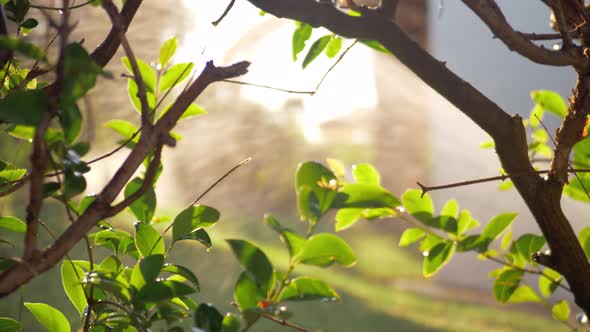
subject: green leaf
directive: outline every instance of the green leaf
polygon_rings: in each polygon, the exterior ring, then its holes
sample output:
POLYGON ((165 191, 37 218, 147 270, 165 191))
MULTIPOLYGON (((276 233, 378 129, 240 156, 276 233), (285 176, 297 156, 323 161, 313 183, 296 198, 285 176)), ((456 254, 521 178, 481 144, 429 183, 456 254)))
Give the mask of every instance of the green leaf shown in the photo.
POLYGON ((221 332, 223 317, 218 310, 211 305, 207 303, 200 303, 195 312, 194 318, 195 320, 195 326, 200 329, 210 332, 221 332))
POLYGON ((221 332, 239 332, 240 330, 241 323, 239 317, 236 316, 230 313, 227 313, 222 322, 221 332))
POLYGON ((295 256, 300 252, 304 245, 306 240, 302 237, 294 232, 288 229, 283 229, 281 239, 287 246, 291 257, 295 256))
POLYGON ((437 244, 430 250, 429 250, 427 255, 424 259, 423 270, 423 275, 426 277, 430 277, 440 270, 443 266, 449 262, 453 255, 455 251, 455 244, 451 241, 445 241, 437 244))
POLYGON ((17 321, 13 319, 5 317, 0 317, 0 331, 3 332, 16 332, 21 330, 22 329, 22 325, 17 321))
POLYGON ((44 115, 49 109, 49 97, 41 90, 23 90, 10 93, 7 96, 0 100, 0 120, 8 123, 15 124, 35 126, 40 123, 44 115))
POLYGON ((539 276, 539 282, 538 286, 541 293, 544 297, 548 297, 552 295, 564 278, 557 272, 549 268, 545 268, 543 271, 543 275, 539 276))
POLYGON ((512 229, 509 227, 507 231, 504 234, 501 241, 501 249, 505 251, 508 249, 512 241, 512 229))
POLYGON ((176 275, 178 275, 183 277, 192 283, 196 290, 199 291, 200 289, 199 281, 192 271, 187 268, 183 266, 172 264, 167 264, 169 263, 165 264, 161 271, 163 272, 167 272, 176 275))
POLYGON ((419 247, 419 249, 422 253, 423 255, 429 251, 435 246, 440 243, 444 241, 443 240, 442 238, 435 234, 429 233, 427 233, 424 239, 421 243, 419 247))
POLYGON ((497 300, 502 303, 506 303, 519 286, 523 276, 524 272, 520 270, 509 269, 502 272, 497 278, 494 283, 493 288, 494 295, 497 300))
POLYGON ((311 224, 317 223, 322 215, 319 201, 312 188, 308 186, 300 186, 297 191, 297 204, 299 213, 302 220, 309 220, 311 224))
POLYGON ((335 235, 327 233, 321 233, 311 237, 306 241, 298 255, 294 258, 299 262, 305 264, 321 266, 328 266, 336 262, 343 266, 348 267, 354 265, 356 262, 356 258, 351 247, 342 239, 335 235))
POLYGON ((333 58, 340 52, 342 45, 342 38, 341 38, 337 36, 333 35, 328 44, 325 51, 327 57, 329 58, 333 58))
MULTIPOLYGON (((142 79, 145 85, 147 91, 152 93, 155 91, 156 75, 152 67, 141 59, 136 58, 137 65, 142 79)), ((123 64, 127 69, 131 75, 134 75, 132 67, 130 62, 127 57, 122 57, 121 60, 123 64)))
POLYGON ((530 262, 532 254, 537 252, 545 245, 546 241, 544 237, 539 235, 531 234, 524 234, 517 239, 513 244, 517 252, 524 261, 530 262))
POLYGON ((96 270, 96 271, 101 272, 106 274, 109 273, 113 275, 117 275, 122 271, 124 267, 121 262, 117 256, 110 255, 110 256, 105 257, 96 270))
POLYGON ((177 48, 178 41, 176 37, 172 37, 164 42, 161 47, 160 50, 158 60, 158 64, 163 68, 166 66, 175 53, 177 48))
POLYGON ((146 285, 154 282, 159 274, 163 267, 164 261, 164 256, 160 254, 155 255, 147 256, 137 262, 131 273, 130 281, 130 285, 136 288, 136 290, 140 290, 146 285))
POLYGON ((318 221, 322 214, 326 212, 331 207, 332 203, 336 197, 336 191, 338 182, 333 172, 321 164, 316 162, 306 162, 299 164, 296 173, 295 187, 297 194, 299 211, 302 219, 308 219, 312 224, 318 221))
POLYGON ((25 233, 27 227, 25 222, 15 217, 11 216, 7 216, 3 217, 0 217, 0 228, 10 231, 20 233, 25 233))
POLYGON ((409 245, 418 241, 424 237, 426 233, 422 229, 418 228, 408 228, 403 232, 399 242, 399 246, 402 247, 409 246, 409 245))
POLYGON ((153 255, 161 254, 163 255, 165 251, 165 246, 163 238, 162 239, 160 235, 150 224, 140 222, 135 224, 135 243, 138 250, 142 257, 145 257, 153 255))
POLYGON ((384 47, 378 42, 373 40, 368 40, 364 39, 366 40, 360 40, 361 43, 373 49, 386 54, 391 55, 392 53, 384 47))
POLYGON ((540 125, 540 121, 542 121, 544 116, 545 109, 544 109, 542 105, 536 104, 535 105, 531 111, 529 117, 529 124, 532 128, 536 128, 540 125))
MULTIPOLYGON (((183 113, 179 119, 182 120, 190 117, 204 115, 208 113, 202 108, 199 105, 192 103, 183 113)), ((173 103, 170 104, 165 106, 159 116, 159 118, 160 118, 169 111, 169 110, 173 105, 173 103)))
POLYGON ((494 240, 501 235, 503 231, 511 225, 511 224, 518 214, 510 212, 512 213, 504 213, 496 216, 489 221, 485 227, 480 237, 480 241, 484 242, 486 247, 494 240))
POLYGON ((457 235, 461 235, 465 233, 465 232, 469 230, 477 227, 480 225, 478 221, 472 218, 470 211, 469 211, 465 209, 460 212, 459 218, 457 222, 457 235))
MULTIPOLYGON (((123 120, 110 120, 105 123, 105 126, 112 129, 126 139, 130 139, 139 129, 133 124, 127 121, 123 120)), ((136 143, 139 139, 139 135, 136 135, 133 141, 136 143)))
POLYGON ((343 185, 339 191, 339 199, 335 202, 334 207, 355 207, 374 208, 385 207, 394 208, 400 205, 399 200, 394 196, 390 192, 378 185, 363 183, 348 183, 343 185))
POLYGON ((194 63, 180 63, 172 66, 165 72, 161 79, 159 83, 159 92, 162 92, 172 88, 186 79, 191 72, 194 66, 194 63))
POLYGON ((244 270, 240 275, 234 289, 234 298, 238 307, 242 311, 248 309, 257 308, 259 302, 265 299, 266 291, 260 287, 256 280, 254 280, 253 275, 244 270))
MULTIPOLYGON (((153 186, 150 185, 147 190, 143 194, 130 205, 129 208, 137 219, 142 222, 149 223, 152 219, 154 215, 157 203, 156 195, 154 191, 153 186)), ((124 192, 125 199, 131 196, 140 189, 143 183, 143 179, 136 177, 126 185, 124 192)))
POLYGON ((561 96, 557 93, 553 91, 545 90, 537 90, 531 92, 531 97, 534 102, 542 107, 547 111, 561 118, 564 118, 567 112, 567 106, 565 102, 561 96))
POLYGON ((263 291, 268 290, 272 281, 273 269, 272 265, 265 254, 261 250, 251 243, 245 240, 229 239, 231 240, 226 240, 230 246, 233 252, 243 268, 251 275, 253 279, 263 291))
POLYGON ((440 213, 440 215, 429 222, 428 224, 441 229, 448 233, 456 234, 458 229, 458 222, 457 217, 459 210, 459 206, 456 200, 452 199, 447 201, 440 213))
POLYGON ((65 316, 58 310, 46 304, 42 303, 35 303, 25 302, 24 304, 40 323, 46 328, 48 332, 71 332, 71 328, 69 323, 65 316))
POLYGON ((19 28, 20 30, 23 34, 25 36, 33 29, 38 26, 39 22, 36 19, 32 18, 28 18, 20 24, 19 28))
MULTIPOLYGON (((132 79, 128 79, 128 95, 131 102, 137 112, 141 113, 142 106, 141 105, 141 101, 138 96, 139 89, 136 82, 132 79)), ((146 91, 146 97, 148 105, 149 110, 151 111, 155 108, 156 104, 156 98, 153 92, 146 91)))
POLYGON ((77 195, 81 193, 86 189, 87 183, 82 173, 68 169, 66 169, 64 173, 64 195, 69 198, 77 195))
POLYGON ((587 258, 590 258, 590 227, 584 227, 579 233, 578 238, 581 245, 585 253, 587 258))
POLYGON ((302 66, 304 69, 323 52, 330 41, 332 37, 331 35, 325 35, 314 42, 310 48, 306 56, 303 61, 302 66))
POLYGON ((37 60, 45 62, 47 61, 46 55, 44 51, 40 48, 35 45, 20 38, 15 38, 2 35, 0 38, 0 49, 6 49, 14 51, 31 58, 37 60))
POLYGON ((197 229, 197 230, 187 235, 181 237, 176 241, 187 240, 194 240, 200 243, 205 246, 208 250, 212 250, 212 242, 207 232, 203 229, 197 229))
POLYGON ((82 316, 87 305, 86 295, 84 289, 82 285, 82 279, 86 273, 80 267, 76 265, 71 262, 66 260, 62 262, 61 269, 61 275, 63 287, 68 297, 81 316, 82 316))
POLYGON ((340 297, 337 292, 323 281, 321 280, 309 277, 298 277, 291 280, 285 288, 283 288, 278 300, 279 302, 286 301, 299 301, 323 299, 330 301, 340 300, 340 297))
POLYGON ((536 302, 541 302, 541 299, 537 293, 533 289, 527 285, 520 285, 513 293, 509 299, 509 303, 515 303, 536 302))
POLYGON ((177 215, 174 220, 172 229, 173 233, 173 241, 177 241, 182 237, 194 232, 195 231, 200 228, 208 227, 214 225, 219 219, 220 215, 219 211, 211 207, 202 205, 196 205, 187 208, 177 215))
POLYGON ((97 65, 85 49, 78 43, 72 43, 66 46, 64 64, 64 78, 63 87, 61 93, 60 104, 64 109, 68 109, 74 106, 76 102, 95 86, 97 75, 102 72, 102 68, 97 65))
POLYGON ((359 164, 353 166, 353 174, 354 180, 358 183, 363 183, 375 185, 380 185, 380 175, 376 169, 372 165, 368 164, 359 164))
POLYGON ((190 294, 195 293, 194 289, 184 283, 172 280, 165 280, 163 281, 158 281, 147 284, 138 292, 135 298, 136 301, 149 302, 158 302, 190 294))
POLYGON ((336 222, 335 227, 335 231, 341 231, 351 227, 357 222, 359 221, 365 208, 342 208, 338 210, 338 211, 335 217, 336 222))
POLYGON ((60 123, 62 127, 64 132, 64 136, 66 140, 69 144, 73 143, 78 136, 82 127, 82 115, 78 107, 75 104, 70 107, 61 110, 60 115, 60 123))
POLYGON ((297 61, 297 56, 305 47, 306 42, 311 36, 313 28, 309 24, 305 23, 299 23, 298 27, 294 32, 292 38, 292 51, 293 61, 297 61))
POLYGON ((405 209, 412 215, 421 221, 427 223, 432 217, 434 210, 434 206, 432 200, 428 194, 421 196, 422 194, 421 190, 415 189, 409 189, 401 196, 402 203, 405 209))
POLYGON ((562 300, 552 306, 552 316, 556 319, 561 321, 566 322, 569 320, 570 312, 570 308, 568 303, 566 300, 562 300))

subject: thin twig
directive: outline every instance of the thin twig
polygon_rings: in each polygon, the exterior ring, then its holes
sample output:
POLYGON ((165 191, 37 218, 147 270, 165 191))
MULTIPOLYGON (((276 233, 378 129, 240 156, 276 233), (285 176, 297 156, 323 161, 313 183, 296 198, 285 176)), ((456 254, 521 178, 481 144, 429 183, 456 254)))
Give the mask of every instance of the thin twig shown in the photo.
POLYGON ((306 91, 294 90, 279 88, 271 86, 252 83, 228 79, 221 81, 223 82, 242 85, 258 87, 272 90, 284 92, 294 94, 302 94, 313 95, 317 92, 315 91, 306 91))
POLYGON ((529 40, 554 40, 562 38, 562 35, 558 33, 547 33, 543 34, 533 33, 521 33, 521 35, 525 38, 529 40))
POLYGON ((271 321, 280 325, 304 332, 312 332, 312 330, 306 328, 293 323, 289 322, 285 320, 276 318, 266 313, 261 316, 271 321))
POLYGON ((358 40, 357 38, 349 47, 348 46, 345 50, 339 57, 332 66, 328 69, 319 82, 316 87, 314 92, 315 94, 325 79, 328 75, 344 57, 353 46, 357 44, 358 40))
POLYGON ((572 47, 573 45, 572 39, 568 33, 567 20, 563 10, 562 3, 556 3, 554 7, 554 12, 557 23, 557 26, 560 34, 563 41, 563 48, 568 49, 572 47))
POLYGON ((102 0, 102 6, 109 16, 114 28, 118 31, 121 44, 130 63, 136 84, 138 88, 137 97, 139 98, 141 105, 141 118, 142 126, 146 126, 150 124, 149 114, 150 114, 149 104, 147 98, 147 92, 145 83, 143 79, 136 59, 133 51, 125 34, 125 29, 123 25, 123 20, 117 8, 111 0, 102 0))
POLYGON ((222 14, 216 21, 212 22, 212 25, 217 26, 227 15, 234 5, 235 4, 235 0, 231 0, 230 2, 222 14))
POLYGON ((212 184, 200 195, 191 203, 191 206, 194 205, 210 191, 215 187, 222 181, 230 175, 236 170, 253 159, 250 157, 243 160, 229 170, 212 184))

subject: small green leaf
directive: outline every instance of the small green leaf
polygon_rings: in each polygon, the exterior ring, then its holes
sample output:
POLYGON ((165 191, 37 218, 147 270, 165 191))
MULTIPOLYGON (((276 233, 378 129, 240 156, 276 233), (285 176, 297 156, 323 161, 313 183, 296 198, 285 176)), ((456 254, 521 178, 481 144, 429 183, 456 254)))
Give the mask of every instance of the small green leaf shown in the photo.
POLYGON ((241 323, 239 317, 236 316, 230 313, 227 313, 223 319, 222 323, 221 332, 239 332, 240 330, 241 323))
POLYGON ((323 52, 330 41, 332 37, 331 35, 325 35, 314 42, 310 48, 306 56, 303 61, 302 66, 304 69, 323 52))
POLYGON ((540 125, 540 121, 542 121, 544 116, 545 109, 544 109, 542 105, 536 104, 535 105, 531 111, 529 117, 529 124, 532 128, 536 128, 540 125))
POLYGON ((493 141, 485 141, 481 143, 480 142, 479 148, 482 149, 486 149, 495 148, 495 142, 493 141))
POLYGON ((504 234, 501 241, 501 249, 505 251, 508 249, 512 241, 512 229, 509 227, 507 231, 504 234))
POLYGON ((159 83, 159 92, 162 92, 172 88, 186 79, 191 72, 194 66, 194 63, 180 63, 172 66, 165 72, 161 79, 159 83))
POLYGON ((373 49, 386 54, 391 55, 392 53, 384 47, 378 42, 373 40, 368 40, 364 39, 366 40, 360 40, 361 43, 373 49))
POLYGON ((478 221, 472 218, 470 211, 469 211, 465 209, 460 212, 459 218, 457 222, 457 235, 461 235, 465 233, 465 232, 469 230, 477 227, 480 225, 478 221))
POLYGON ((482 232, 480 237, 482 242, 487 244, 486 246, 502 234, 502 232, 508 228, 511 224, 518 214, 516 213, 503 213, 492 218, 487 224, 482 232))
POLYGON ((200 303, 195 311, 194 320, 195 318, 195 326, 200 329, 205 331, 214 332, 221 332, 223 317, 218 310, 211 305, 207 303, 200 303))
POLYGON ((60 98, 60 104, 62 108, 68 109, 74 106, 78 100, 82 97, 91 89, 96 85, 96 76, 102 72, 102 68, 98 66, 88 52, 78 43, 72 43, 67 46, 65 51, 64 68, 63 72, 64 80, 60 98))
POLYGON ((305 47, 306 42, 311 36, 313 28, 309 24, 305 23, 299 23, 297 28, 294 32, 292 38, 292 53, 293 61, 297 61, 297 56, 305 47))
POLYGON ((542 302, 539 296, 532 288, 527 285, 520 285, 513 293, 510 297, 509 300, 510 303, 515 303, 536 302, 542 302))
POLYGON ((506 303, 518 287, 522 279, 524 272, 520 270, 509 269, 502 272, 497 278, 494 283, 493 288, 494 295, 497 300, 502 303, 506 303))
POLYGON ((269 288, 272 280, 273 270, 272 264, 261 250, 251 243, 247 241, 234 239, 226 240, 230 246, 233 252, 241 265, 248 273, 258 285, 258 287, 265 291, 269 288))
POLYGON ((22 325, 17 321, 13 319, 5 317, 0 317, 0 331, 3 332, 17 332, 21 330, 22 330, 22 325))
MULTIPOLYGON (((199 105, 192 103, 183 113, 179 119, 182 120, 190 117, 204 115, 208 113, 202 108, 199 105)), ((159 118, 160 118, 169 111, 169 110, 173 105, 173 103, 170 104, 165 106, 159 116, 159 118)))
POLYGON ((161 254, 163 255, 165 251, 165 246, 163 238, 162 239, 160 235, 150 224, 140 222, 135 224, 135 243, 138 250, 142 257, 145 257, 153 255, 161 254))
POLYGON ((419 228, 408 228, 403 232, 399 242, 399 246, 402 247, 409 246, 409 245, 418 241, 424 237, 426 233, 421 229, 419 228))
MULTIPOLYGON (((134 108, 137 112, 141 113, 142 108, 141 101, 138 96, 139 89, 136 82, 132 79, 128 79, 128 96, 134 108)), ((151 111, 155 108, 156 104, 156 98, 153 92, 146 91, 146 97, 148 105, 149 110, 151 111)))
MULTIPOLYGON (((134 136, 139 129, 133 124, 127 121, 123 120, 110 120, 105 123, 105 126, 112 129, 126 139, 129 139, 134 136)), ((133 142, 137 142, 139 139, 139 135, 136 135, 133 142)))
POLYGON ((78 107, 74 104, 72 107, 66 108, 61 111, 59 119, 64 132, 64 136, 68 144, 69 143, 73 143, 78 136, 82 127, 82 115, 78 107))
POLYGON ((33 18, 29 18, 27 19, 21 23, 19 28, 20 30, 23 34, 25 36, 33 29, 38 26, 39 22, 35 19, 33 18))
POLYGON ((338 211, 335 217, 336 222, 335 227, 335 231, 341 231, 351 227, 357 222, 359 221, 365 208, 342 208, 338 210, 338 211))
POLYGON ((13 92, 0 100, 0 120, 7 123, 34 126, 38 125, 41 121, 45 113, 49 111, 49 97, 41 90, 22 90, 13 92))
POLYGON ((287 246, 291 257, 298 255, 306 240, 302 237, 294 232, 288 229, 283 229, 281 239, 287 246))
POLYGON ((547 111, 561 118, 564 118, 567 112, 567 106, 565 102, 561 96, 557 93, 553 91, 545 90, 537 90, 531 92, 531 97, 536 104, 541 106, 547 111))
POLYGON ((138 292, 135 298, 136 301, 149 302, 158 302, 190 294, 195 293, 194 289, 184 283, 172 280, 165 280, 163 281, 158 281, 147 284, 138 292))
POLYGON ((524 261, 530 262, 532 254, 537 252, 545 245, 546 241, 544 237, 539 235, 531 234, 525 234, 517 238, 519 239, 514 242, 513 246, 515 246, 517 252, 524 261))
POLYGON ((77 195, 81 193, 86 189, 87 183, 82 173, 68 169, 64 173, 64 195, 69 198, 77 195))
POLYGON ((552 306, 552 316, 556 319, 561 321, 566 322, 569 320, 570 312, 570 308, 568 303, 566 300, 562 300, 552 306))
POLYGON ((158 60, 158 64, 163 68, 166 66, 175 53, 177 48, 178 41, 176 37, 172 37, 164 42, 161 47, 160 50, 158 60))
POLYGON ((338 192, 341 199, 337 199, 332 207, 352 207, 375 208, 385 207, 394 208, 400 205, 399 200, 394 196, 390 192, 378 185, 363 183, 347 183, 342 186, 338 192))
POLYGON ((178 239, 177 241, 186 240, 195 240, 203 245, 208 249, 206 250, 211 250, 212 248, 212 242, 209 235, 208 234, 204 229, 197 229, 197 230, 189 234, 183 236, 178 239))
POLYGON ((146 285, 154 282, 159 274, 163 267, 164 260, 164 256, 160 254, 155 255, 147 256, 137 262, 131 273, 130 281, 130 285, 136 288, 136 290, 140 290, 146 285))
POLYGON ((196 205, 187 208, 177 215, 174 220, 172 229, 173 233, 173 241, 176 241, 182 237, 191 233, 200 228, 208 227, 214 225, 219 219, 220 215, 219 211, 208 206, 200 205, 196 205))
POLYGON ((348 267, 354 265, 356 262, 356 258, 351 247, 342 239, 335 235, 327 233, 321 233, 311 237, 306 241, 298 255, 294 258, 298 261, 304 264, 323 266, 328 266, 336 262, 343 266, 348 267))
POLYGON ((301 301, 323 299, 330 301, 339 301, 340 297, 334 289, 321 280, 309 277, 298 277, 291 280, 281 293, 278 300, 279 302, 286 301, 301 301))
MULTIPOLYGON (((136 58, 137 65, 142 79, 145 85, 147 91, 153 93, 155 90, 156 75, 152 67, 141 59, 136 58)), ((122 57, 121 60, 131 75, 134 75, 130 61, 127 57, 122 57)))
POLYGON ((434 206, 432 200, 428 194, 422 195, 421 190, 415 189, 409 189, 403 194, 401 198, 403 206, 408 212, 421 221, 425 223, 429 221, 432 217, 434 210, 434 206))
POLYGON ((425 277, 430 277, 440 270, 443 266, 449 262, 453 255, 455 251, 455 244, 451 241, 445 241, 439 243, 429 250, 427 255, 424 259, 423 269, 423 273, 425 277))
POLYGON ((78 266, 69 261, 63 261, 61 267, 61 275, 63 287, 68 297, 81 316, 82 316, 87 305, 86 295, 84 289, 82 285, 82 279, 84 276, 84 271, 78 266))
POLYGON ((266 291, 260 287, 256 280, 254 280, 253 275, 244 270, 240 275, 234 289, 234 298, 238 307, 242 311, 248 309, 257 308, 258 303, 264 299, 266 295, 266 291))
POLYGON ((26 232, 27 227, 25 222, 15 217, 11 216, 6 216, 4 217, 0 217, 0 228, 5 229, 9 231, 20 233, 22 233, 26 232))
MULTIPOLYGON (((150 185, 146 191, 137 199, 129 206, 129 208, 137 219, 142 222, 149 223, 152 219, 154 215, 157 203, 156 195, 154 191, 153 186, 150 185)), ((124 196, 126 199, 131 196, 141 188, 143 183, 143 179, 136 177, 126 185, 124 192, 124 196)))
POLYGON ((167 264, 169 263, 165 264, 161 271, 163 272, 167 272, 176 275, 178 275, 183 277, 192 283, 196 290, 199 291, 200 289, 199 281, 192 271, 187 268, 183 266, 172 264, 167 264))
POLYGON ((372 165, 368 164, 359 164, 353 166, 353 174, 354 180, 358 183, 363 183, 376 185, 380 185, 380 175, 376 169, 372 165))
POLYGON ((0 38, 0 49, 6 49, 18 52, 24 55, 33 59, 41 61, 46 62, 46 53, 41 49, 35 45, 20 38, 15 38, 2 35, 0 38))
POLYGON ((50 332, 71 332, 71 328, 69 323, 65 316, 58 310, 46 304, 42 303, 35 303, 25 302, 24 304, 40 323, 50 332))
POLYGON ((330 40, 327 46, 325 51, 326 55, 329 58, 333 58, 340 52, 342 45, 342 38, 339 37, 334 35, 330 40))
POLYGON ((539 278, 539 284, 538 286, 541 293, 544 297, 549 297, 556 290, 559 285, 563 280, 563 277, 557 272, 549 268, 545 268, 542 275, 539 278))

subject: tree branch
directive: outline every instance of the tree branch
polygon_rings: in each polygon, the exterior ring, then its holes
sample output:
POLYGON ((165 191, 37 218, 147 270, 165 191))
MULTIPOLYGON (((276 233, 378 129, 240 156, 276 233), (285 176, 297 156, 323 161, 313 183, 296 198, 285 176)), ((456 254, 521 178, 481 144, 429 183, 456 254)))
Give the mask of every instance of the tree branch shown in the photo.
POLYGON ((111 0, 102 0, 102 6, 109 16, 111 20, 113 29, 118 33, 118 37, 131 65, 134 78, 138 88, 137 97, 139 98, 141 106, 141 119, 142 127, 144 127, 144 131, 149 128, 150 122, 149 118, 150 112, 147 96, 146 87, 133 51, 125 35, 125 28, 123 24, 123 20, 117 8, 111 0))
POLYGON ((6 296, 36 276, 57 264, 72 247, 76 245, 95 224, 107 215, 111 204, 144 160, 155 147, 162 143, 162 139, 167 136, 180 117, 190 105, 203 91, 209 85, 215 82, 243 75, 247 72, 249 62, 240 62, 227 67, 215 67, 212 62, 208 62, 205 68, 194 83, 179 96, 170 109, 160 120, 149 135, 142 135, 137 143, 110 181, 97 196, 95 200, 77 220, 65 230, 53 244, 42 253, 40 259, 34 260, 23 260, 4 271, 0 276, 0 297, 6 296))
MULTIPOLYGON (((351 17, 328 5, 322 5, 313 0, 247 0, 269 14, 305 22, 314 26, 323 26, 337 34, 348 38, 376 40, 380 43, 427 84, 449 101, 494 139, 498 155, 504 169, 510 174, 524 174, 513 179, 515 186, 539 225, 559 266, 559 272, 565 277, 575 296, 575 301, 586 313, 590 312, 590 266, 571 226, 560 206, 561 191, 563 187, 556 186, 538 176, 529 162, 526 135, 521 116, 516 115, 511 117, 483 94, 453 73, 404 34, 396 24, 379 15, 351 17)), ((576 65, 579 69, 586 66, 586 61, 577 56, 562 52, 541 52, 536 45, 532 46, 518 41, 523 37, 515 37, 505 20, 498 13, 491 12, 492 18, 488 23, 498 30, 495 35, 501 35, 511 46, 514 41, 521 52, 539 61, 554 65, 576 65)), ((481 7, 491 10, 490 4, 472 0, 463 0, 477 8, 481 7)), ((489 20, 489 16, 481 19, 489 20)))
MULTIPOLYGON (((117 51, 121 42, 120 36, 116 28, 112 27, 107 36, 99 46, 93 51, 91 55, 96 63, 103 68, 107 64, 117 51)), ((122 18, 122 26, 124 31, 126 32, 139 7, 142 3, 142 0, 128 0, 123 7, 120 14, 122 18)))
MULTIPOLYGON (((562 50, 555 51, 544 48, 533 43, 519 32, 515 31, 510 25, 494 0, 462 0, 490 29, 494 34, 494 36, 500 39, 509 49, 514 51, 536 63, 555 66, 566 66, 575 65, 577 66, 588 65, 586 60, 577 50, 567 47, 562 50)), ((569 38, 568 33, 563 31, 562 36, 569 38)))

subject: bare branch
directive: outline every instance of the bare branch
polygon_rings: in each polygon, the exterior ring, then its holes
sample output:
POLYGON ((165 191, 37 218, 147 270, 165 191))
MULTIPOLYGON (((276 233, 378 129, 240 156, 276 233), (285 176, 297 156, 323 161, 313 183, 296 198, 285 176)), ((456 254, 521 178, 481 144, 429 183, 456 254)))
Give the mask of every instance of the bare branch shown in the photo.
POLYGON ((262 317, 266 318, 266 319, 283 326, 288 327, 295 330, 305 332, 312 332, 312 330, 306 328, 293 323, 287 321, 283 319, 280 319, 268 314, 263 314, 262 317))
MULTIPOLYGON (((566 48, 558 51, 549 50, 533 43, 511 27, 494 0, 462 0, 490 29, 494 34, 494 36, 501 40, 508 48, 537 63, 555 66, 568 66, 572 65, 581 66, 587 66, 587 62, 577 51, 570 48, 566 48)), ((566 31, 561 35, 570 38, 566 31)))
POLYGON ((231 0, 230 2, 220 17, 212 23, 213 26, 217 26, 227 15, 233 7, 235 3, 235 0, 231 0))

